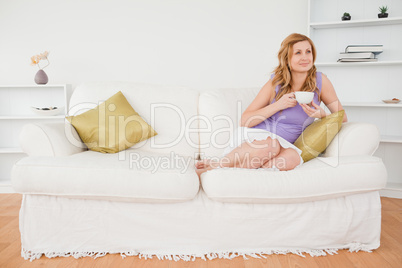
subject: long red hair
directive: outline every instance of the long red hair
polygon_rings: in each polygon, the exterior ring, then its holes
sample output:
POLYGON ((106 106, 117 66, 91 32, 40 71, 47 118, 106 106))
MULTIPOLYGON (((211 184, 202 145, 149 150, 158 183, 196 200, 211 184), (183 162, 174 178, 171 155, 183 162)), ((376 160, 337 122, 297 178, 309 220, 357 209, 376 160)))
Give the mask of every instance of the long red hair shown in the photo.
POLYGON ((275 75, 272 82, 274 86, 274 91, 272 95, 271 102, 274 98, 278 100, 285 94, 292 92, 291 83, 292 85, 292 79, 290 65, 291 56, 293 55, 293 45, 299 42, 303 41, 307 41, 311 44, 313 59, 313 64, 312 68, 308 72, 307 77, 300 91, 305 91, 312 92, 316 91, 319 93, 316 82, 316 68, 314 64, 316 57, 316 49, 312 40, 308 37, 304 35, 296 33, 293 33, 284 39, 279 50, 278 55, 279 64, 274 70, 275 75), (282 87, 276 96, 275 89, 278 84, 282 87))

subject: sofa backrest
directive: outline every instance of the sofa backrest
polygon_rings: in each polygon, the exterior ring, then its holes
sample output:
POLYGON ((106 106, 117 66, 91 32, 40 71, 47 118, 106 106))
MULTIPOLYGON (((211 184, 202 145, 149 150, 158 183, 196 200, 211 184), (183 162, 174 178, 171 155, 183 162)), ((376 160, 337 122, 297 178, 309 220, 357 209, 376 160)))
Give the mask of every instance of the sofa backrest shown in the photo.
POLYGON ((132 148, 141 148, 142 150, 161 153, 169 153, 173 152, 180 155, 193 157, 198 154, 198 134, 196 130, 198 126, 197 111, 199 92, 185 87, 162 86, 125 82, 100 82, 96 83, 85 83, 77 86, 72 95, 70 102, 69 115, 77 115, 95 107, 119 91, 121 91, 127 99, 130 104, 143 119, 154 128, 158 135, 152 138, 137 144, 132 148))
MULTIPOLYGON (((95 107, 119 91, 123 93, 129 102, 138 113, 145 120, 158 132, 157 136, 137 144, 132 148, 138 148, 142 150, 159 153, 174 153, 180 155, 194 157, 221 157, 225 149, 233 139, 233 134, 239 126, 241 115, 259 92, 260 88, 222 89, 216 89, 204 91, 199 91, 185 87, 167 86, 162 86, 125 82, 100 82, 98 83, 87 83, 79 85, 74 91, 70 101, 69 115, 77 115, 95 107)), ((372 154, 378 146, 379 138, 379 133, 373 124, 347 123, 341 130, 340 135, 337 135, 326 151, 323 156, 349 155, 356 154, 372 154), (367 138, 358 140, 363 131, 367 138), (362 145, 357 149, 356 143, 362 145)))
POLYGON ((216 89, 203 92, 200 93, 199 106, 199 117, 200 139, 200 152, 201 158, 208 157, 222 157, 224 150, 229 144, 235 129, 239 127, 241 115, 248 106, 253 100, 259 92, 260 88, 242 88, 240 89, 216 89))

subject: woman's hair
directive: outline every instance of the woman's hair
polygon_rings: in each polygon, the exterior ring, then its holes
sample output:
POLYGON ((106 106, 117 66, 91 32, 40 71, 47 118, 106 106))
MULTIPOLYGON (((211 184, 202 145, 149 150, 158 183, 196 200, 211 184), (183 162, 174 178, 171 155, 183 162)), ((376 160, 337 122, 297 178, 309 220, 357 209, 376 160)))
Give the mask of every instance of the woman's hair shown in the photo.
POLYGON ((279 100, 283 95, 291 92, 293 90, 291 89, 292 79, 290 65, 290 61, 293 54, 293 44, 303 41, 307 41, 311 44, 313 59, 313 64, 312 68, 308 72, 307 77, 300 91, 307 91, 311 92, 316 91, 319 93, 316 83, 316 68, 314 64, 316 57, 316 50, 314 44, 310 38, 304 35, 296 33, 293 33, 284 39, 281 45, 280 49, 278 53, 279 64, 274 70, 275 75, 272 82, 274 86, 274 91, 271 98, 270 103, 274 99, 279 100), (275 89, 278 84, 282 87, 276 96, 275 89))

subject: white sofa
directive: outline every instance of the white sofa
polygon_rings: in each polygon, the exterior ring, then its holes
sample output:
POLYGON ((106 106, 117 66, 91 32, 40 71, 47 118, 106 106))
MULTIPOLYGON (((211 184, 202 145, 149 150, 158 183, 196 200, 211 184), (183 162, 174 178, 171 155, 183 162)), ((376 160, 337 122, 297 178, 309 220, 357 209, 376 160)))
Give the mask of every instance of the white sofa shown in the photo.
POLYGON ((22 147, 29 156, 16 163, 11 174, 14 191, 24 194, 20 214, 20 226, 23 258, 34 260, 44 254, 48 257, 63 256, 102 256, 109 253, 171 259, 193 260, 197 257, 206 258, 232 258, 240 255, 256 257, 277 253, 309 254, 316 256, 331 254, 340 249, 369 251, 380 247, 381 207, 379 190, 385 186, 387 174, 381 159, 372 156, 379 143, 379 133, 374 125, 362 123, 346 123, 323 155, 304 164, 299 168, 288 172, 225 168, 204 172, 200 183, 194 168, 194 158, 220 156, 240 118, 242 112, 257 94, 258 89, 221 89, 201 91, 180 87, 168 87, 118 82, 112 83, 86 83, 76 88, 70 101, 70 115, 78 114, 95 106, 121 90, 135 110, 157 131, 158 135, 118 154, 104 154, 87 150, 70 124, 31 124, 24 127, 20 137, 22 147))

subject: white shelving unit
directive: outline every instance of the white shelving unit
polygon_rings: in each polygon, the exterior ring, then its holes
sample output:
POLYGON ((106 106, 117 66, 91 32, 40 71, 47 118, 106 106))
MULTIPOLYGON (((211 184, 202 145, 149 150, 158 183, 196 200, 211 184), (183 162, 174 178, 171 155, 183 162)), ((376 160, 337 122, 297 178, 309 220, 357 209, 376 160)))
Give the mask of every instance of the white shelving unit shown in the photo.
POLYGON ((335 87, 337 94, 344 107, 350 121, 366 122, 376 124, 380 131, 381 136, 380 145, 374 155, 383 159, 388 171, 388 182, 386 188, 380 193, 384 196, 402 198, 402 102, 398 104, 386 104, 381 100, 396 98, 402 99, 402 84, 400 80, 402 73, 402 51, 400 47, 402 40, 402 1, 390 1, 386 3, 389 8, 389 18, 377 19, 378 7, 385 4, 380 0, 347 1, 341 0, 309 0, 309 6, 308 33, 316 45, 317 55, 316 65, 318 69, 327 75, 335 87), (354 44, 383 44, 384 52, 378 55, 378 62, 337 62, 339 53, 344 51, 347 45, 354 44), (349 12, 353 18, 349 21, 340 21, 344 12, 349 12))
POLYGON ((11 171, 12 165, 26 155, 23 152, 19 145, 18 139, 20 131, 25 124, 36 122, 63 122, 65 117, 65 112, 68 106, 68 101, 71 94, 71 85, 63 84, 61 85, 0 85, 0 193, 12 193, 11 180, 11 171), (31 107, 57 107, 61 108, 61 114, 54 116, 44 116, 36 114, 32 111, 31 107))

